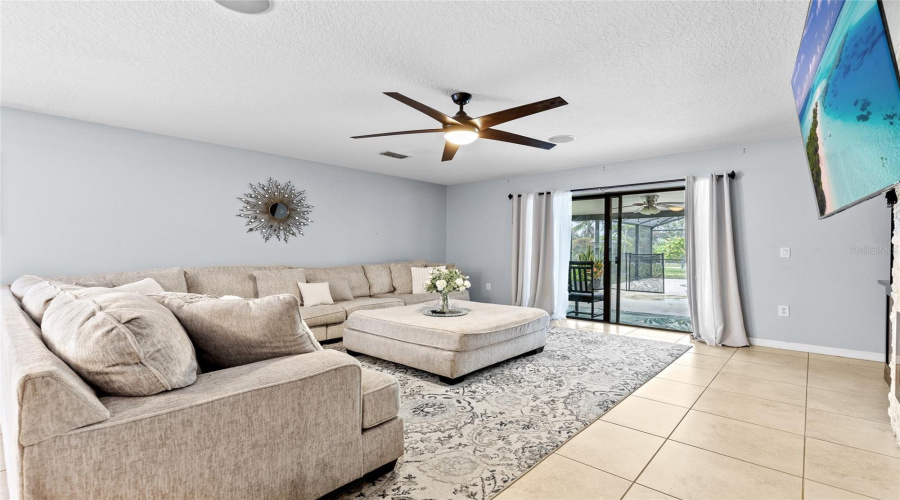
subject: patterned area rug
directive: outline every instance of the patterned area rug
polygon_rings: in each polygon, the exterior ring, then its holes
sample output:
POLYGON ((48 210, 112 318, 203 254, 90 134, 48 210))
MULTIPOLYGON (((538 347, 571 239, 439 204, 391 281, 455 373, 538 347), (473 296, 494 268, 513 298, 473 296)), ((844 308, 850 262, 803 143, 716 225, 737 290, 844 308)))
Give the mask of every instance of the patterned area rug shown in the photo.
MULTIPOLYGON (((405 452, 394 471, 373 481, 357 481, 331 494, 330 498, 488 499, 494 496, 579 431, 594 421, 688 350, 691 346, 555 327, 549 330, 544 353, 513 359, 477 372, 455 386, 443 385, 435 375, 367 356, 357 358, 364 366, 395 375, 400 384, 405 437, 405 452)), ((341 343, 324 346, 344 350, 341 343)))
POLYGON ((638 326, 652 328, 659 328, 680 331, 688 333, 692 333, 692 326, 690 317, 645 313, 620 311, 620 323, 628 325, 638 326))

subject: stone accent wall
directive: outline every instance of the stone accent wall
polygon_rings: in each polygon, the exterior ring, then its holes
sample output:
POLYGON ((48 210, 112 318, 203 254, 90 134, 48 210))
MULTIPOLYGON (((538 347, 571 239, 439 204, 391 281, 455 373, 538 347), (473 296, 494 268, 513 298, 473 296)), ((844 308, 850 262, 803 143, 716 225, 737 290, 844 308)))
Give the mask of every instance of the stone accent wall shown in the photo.
MULTIPOLYGON (((890 404, 889 413, 894 434, 900 445, 900 402, 897 398, 897 370, 898 328, 898 316, 900 316, 900 203, 894 205, 893 210, 895 229, 895 234, 892 239, 893 265, 892 272, 893 282, 891 295, 893 302, 891 314, 891 350, 890 354, 891 384, 888 396, 890 404)), ((898 195, 900 195, 900 189, 897 189, 898 195)))

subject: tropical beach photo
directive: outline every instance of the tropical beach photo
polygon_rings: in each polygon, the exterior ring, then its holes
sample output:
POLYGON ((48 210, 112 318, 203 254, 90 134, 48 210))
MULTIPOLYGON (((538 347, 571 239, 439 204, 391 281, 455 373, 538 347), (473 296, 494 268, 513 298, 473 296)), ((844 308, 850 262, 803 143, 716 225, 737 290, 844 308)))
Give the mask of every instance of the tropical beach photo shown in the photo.
POLYGON ((813 0, 810 6, 792 81, 793 90, 820 217, 826 217, 882 191, 900 181, 900 88, 895 61, 879 4, 876 0, 813 0))

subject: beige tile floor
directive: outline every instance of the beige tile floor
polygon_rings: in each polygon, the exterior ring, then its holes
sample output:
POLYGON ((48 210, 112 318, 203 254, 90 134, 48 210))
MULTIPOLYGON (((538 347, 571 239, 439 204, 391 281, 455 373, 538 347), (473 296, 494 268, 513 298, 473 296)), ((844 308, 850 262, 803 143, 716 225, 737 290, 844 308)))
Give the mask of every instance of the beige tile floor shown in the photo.
POLYGON ((532 499, 802 499, 900 498, 900 450, 891 432, 887 412, 887 388, 880 363, 759 347, 736 349, 695 344, 688 335, 652 330, 568 320, 555 323, 560 326, 692 345, 692 349, 502 492, 497 500, 532 499))
MULTIPOLYGON (((736 349, 693 343, 688 335, 654 330, 581 321, 566 320, 558 326, 692 345, 692 349, 502 492, 497 500, 534 499, 622 499, 629 500, 680 499, 900 499, 900 451, 891 434, 887 412, 887 388, 878 363, 760 347, 736 349)), ((8 498, 5 464, 0 453, 0 500, 8 498)))

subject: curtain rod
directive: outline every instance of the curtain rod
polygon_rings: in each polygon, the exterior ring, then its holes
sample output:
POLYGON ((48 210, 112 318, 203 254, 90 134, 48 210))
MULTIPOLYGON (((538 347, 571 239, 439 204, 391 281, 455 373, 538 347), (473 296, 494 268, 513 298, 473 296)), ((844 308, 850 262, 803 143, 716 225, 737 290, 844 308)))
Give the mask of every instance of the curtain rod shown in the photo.
MULTIPOLYGON (((674 179, 659 181, 645 182, 599 187, 574 189, 570 191, 574 193, 576 192, 615 189, 625 187, 662 184, 682 181, 685 179, 674 179)), ((735 179, 736 175, 735 171, 731 171, 726 174, 730 179, 735 179)), ((715 178, 723 178, 724 174, 716 174, 715 178)), ((507 199, 512 199, 515 195, 509 194, 507 199)), ((544 195, 549 193, 540 192, 539 195, 544 195)), ((519 193, 517 196, 522 196, 519 193)))

